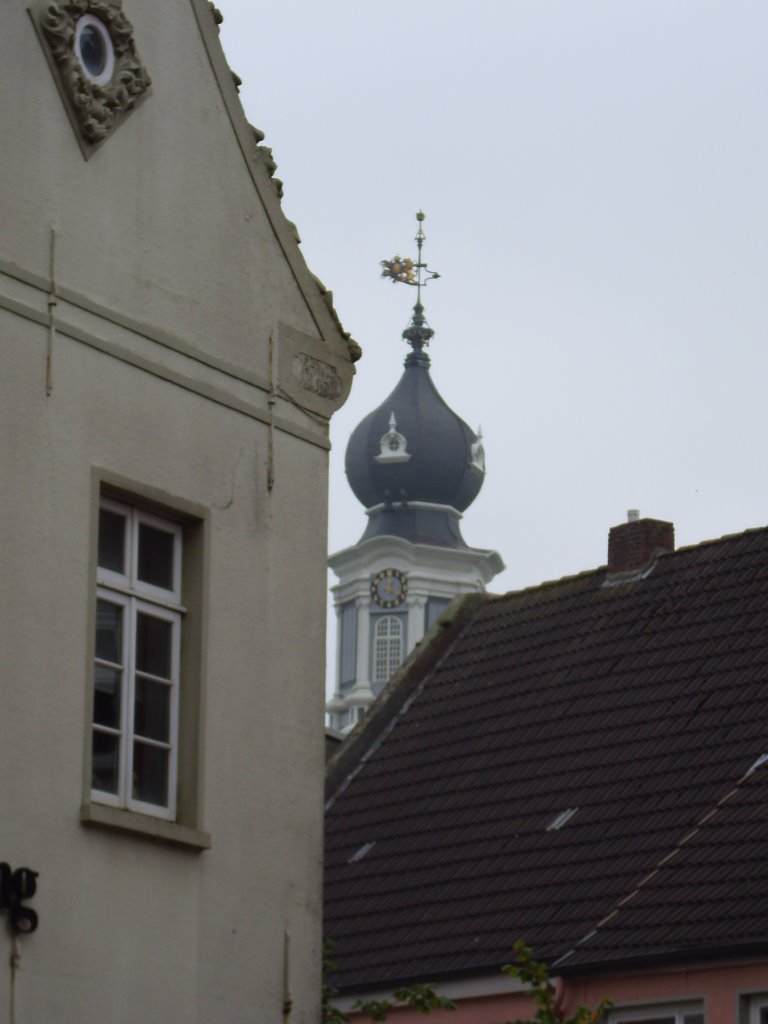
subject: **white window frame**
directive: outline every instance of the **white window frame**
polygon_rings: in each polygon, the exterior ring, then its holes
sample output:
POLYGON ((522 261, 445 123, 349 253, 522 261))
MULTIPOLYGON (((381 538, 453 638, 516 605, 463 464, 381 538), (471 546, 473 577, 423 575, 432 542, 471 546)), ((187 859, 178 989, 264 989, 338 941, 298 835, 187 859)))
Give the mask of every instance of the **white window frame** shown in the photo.
MULTIPOLYGON (((178 738, 181 640, 182 618, 186 610, 181 603, 182 525, 124 503, 104 498, 99 507, 126 518, 124 562, 127 571, 123 574, 97 566, 96 599, 123 607, 122 652, 122 668, 119 729, 92 723, 92 731, 120 736, 117 794, 91 788, 92 799, 96 802, 168 820, 175 820, 178 771, 178 738), (161 679, 146 673, 137 673, 135 662, 135 644, 138 616, 142 612, 171 624, 171 663, 169 679, 161 679), (163 806, 133 798, 132 783, 135 742, 168 750, 168 804, 163 806), (170 688, 168 743, 135 735, 134 716, 137 675, 170 688), (141 524, 150 525, 173 537, 172 588, 166 589, 138 580, 138 537, 141 524)), ((100 661, 96 664, 117 667, 112 663, 100 661)))
POLYGON ((749 996, 749 1024, 762 1024, 762 1019, 763 1015, 761 1011, 765 1011, 765 1016, 768 1020, 768 993, 763 993, 749 996))
POLYGON ((658 1003, 611 1009, 608 1014, 608 1024, 637 1024, 655 1020, 666 1021, 671 1018, 675 1024, 686 1024, 688 1015, 700 1015, 705 1022, 706 1016, 704 1004, 700 999, 682 1002, 678 1001, 665 1003, 658 1003))
POLYGON ((373 682, 378 683, 386 683, 403 662, 404 624, 400 616, 392 615, 381 615, 375 617, 373 632, 373 682), (392 636, 388 631, 386 635, 379 636, 379 628, 386 623, 388 629, 393 621, 398 627, 398 636, 392 636), (386 652, 383 658, 383 668, 379 670, 379 650, 380 642, 385 648, 386 652), (397 663, 393 664, 392 648, 395 638, 398 642, 397 663))

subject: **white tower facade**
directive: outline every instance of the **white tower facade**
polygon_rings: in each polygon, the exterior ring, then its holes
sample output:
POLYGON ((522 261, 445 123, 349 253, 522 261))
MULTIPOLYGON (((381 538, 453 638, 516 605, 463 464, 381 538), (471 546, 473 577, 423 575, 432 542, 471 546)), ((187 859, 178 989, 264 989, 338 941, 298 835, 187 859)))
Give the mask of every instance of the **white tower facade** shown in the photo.
POLYGON ((441 547, 411 542, 401 537, 383 535, 342 550, 331 557, 330 564, 340 581, 333 589, 337 621, 336 662, 336 685, 334 695, 328 706, 331 726, 346 733, 357 723, 397 668, 453 598, 459 594, 484 590, 486 585, 504 565, 495 551, 441 547))

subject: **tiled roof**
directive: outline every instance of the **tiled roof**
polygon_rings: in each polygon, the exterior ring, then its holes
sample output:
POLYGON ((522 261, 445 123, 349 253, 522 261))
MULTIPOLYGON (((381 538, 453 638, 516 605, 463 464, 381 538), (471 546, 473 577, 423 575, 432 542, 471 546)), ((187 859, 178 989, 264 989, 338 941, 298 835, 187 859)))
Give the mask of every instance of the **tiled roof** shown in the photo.
POLYGON ((487 600, 457 635, 448 651, 425 670, 422 651, 419 684, 396 716, 379 704, 365 728, 363 758, 352 773, 348 758, 331 767, 326 856, 326 935, 336 943, 340 988, 372 987, 407 978, 433 980, 453 972, 491 971, 510 960, 513 940, 523 937, 537 955, 568 970, 642 957, 688 955, 768 944, 768 762, 748 772, 768 748, 768 530, 761 529, 663 555, 645 578, 608 586, 604 569, 487 600), (562 811, 576 809, 559 828, 548 827, 562 811))

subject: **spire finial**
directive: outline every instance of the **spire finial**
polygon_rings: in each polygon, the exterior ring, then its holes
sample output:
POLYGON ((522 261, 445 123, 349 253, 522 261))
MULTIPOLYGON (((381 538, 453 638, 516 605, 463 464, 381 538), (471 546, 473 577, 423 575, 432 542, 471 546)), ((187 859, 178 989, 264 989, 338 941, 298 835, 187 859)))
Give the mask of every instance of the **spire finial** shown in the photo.
POLYGON ((417 287, 417 297, 409 325, 403 332, 403 336, 413 348, 414 352, 406 361, 406 365, 413 363, 429 366, 429 360, 423 350, 435 333, 428 325, 424 313, 424 308, 421 302, 421 289, 427 285, 429 281, 441 277, 438 273, 429 269, 422 257, 423 244, 426 238, 422 227, 426 216, 420 209, 416 215, 418 226, 416 238, 418 253, 416 262, 409 258, 404 259, 398 255, 389 260, 381 260, 382 271, 381 276, 389 279, 394 283, 403 283, 417 287))

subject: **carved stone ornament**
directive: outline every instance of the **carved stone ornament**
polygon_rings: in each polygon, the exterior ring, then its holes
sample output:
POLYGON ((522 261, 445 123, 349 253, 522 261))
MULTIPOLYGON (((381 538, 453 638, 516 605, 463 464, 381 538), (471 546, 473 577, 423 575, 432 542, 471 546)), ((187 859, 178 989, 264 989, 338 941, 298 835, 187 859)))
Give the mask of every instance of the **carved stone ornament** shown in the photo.
POLYGON ((321 338, 306 333, 284 323, 278 323, 273 331, 274 384, 279 395, 309 413, 328 419, 342 405, 350 390, 354 369, 342 343, 334 349, 321 338))
POLYGON ((339 398, 343 390, 343 384, 340 377, 333 366, 302 352, 295 357, 295 365, 297 377, 302 388, 317 395, 322 398, 333 401, 339 398))
POLYGON ((62 2, 48 3, 40 19, 40 27, 58 69, 63 91, 71 107, 83 138, 92 145, 102 142, 150 86, 150 78, 135 49, 132 25, 123 12, 121 0, 62 0, 62 2), (114 68, 108 81, 99 84, 87 72, 75 49, 78 21, 88 16, 99 21, 108 34, 113 48, 114 68))

